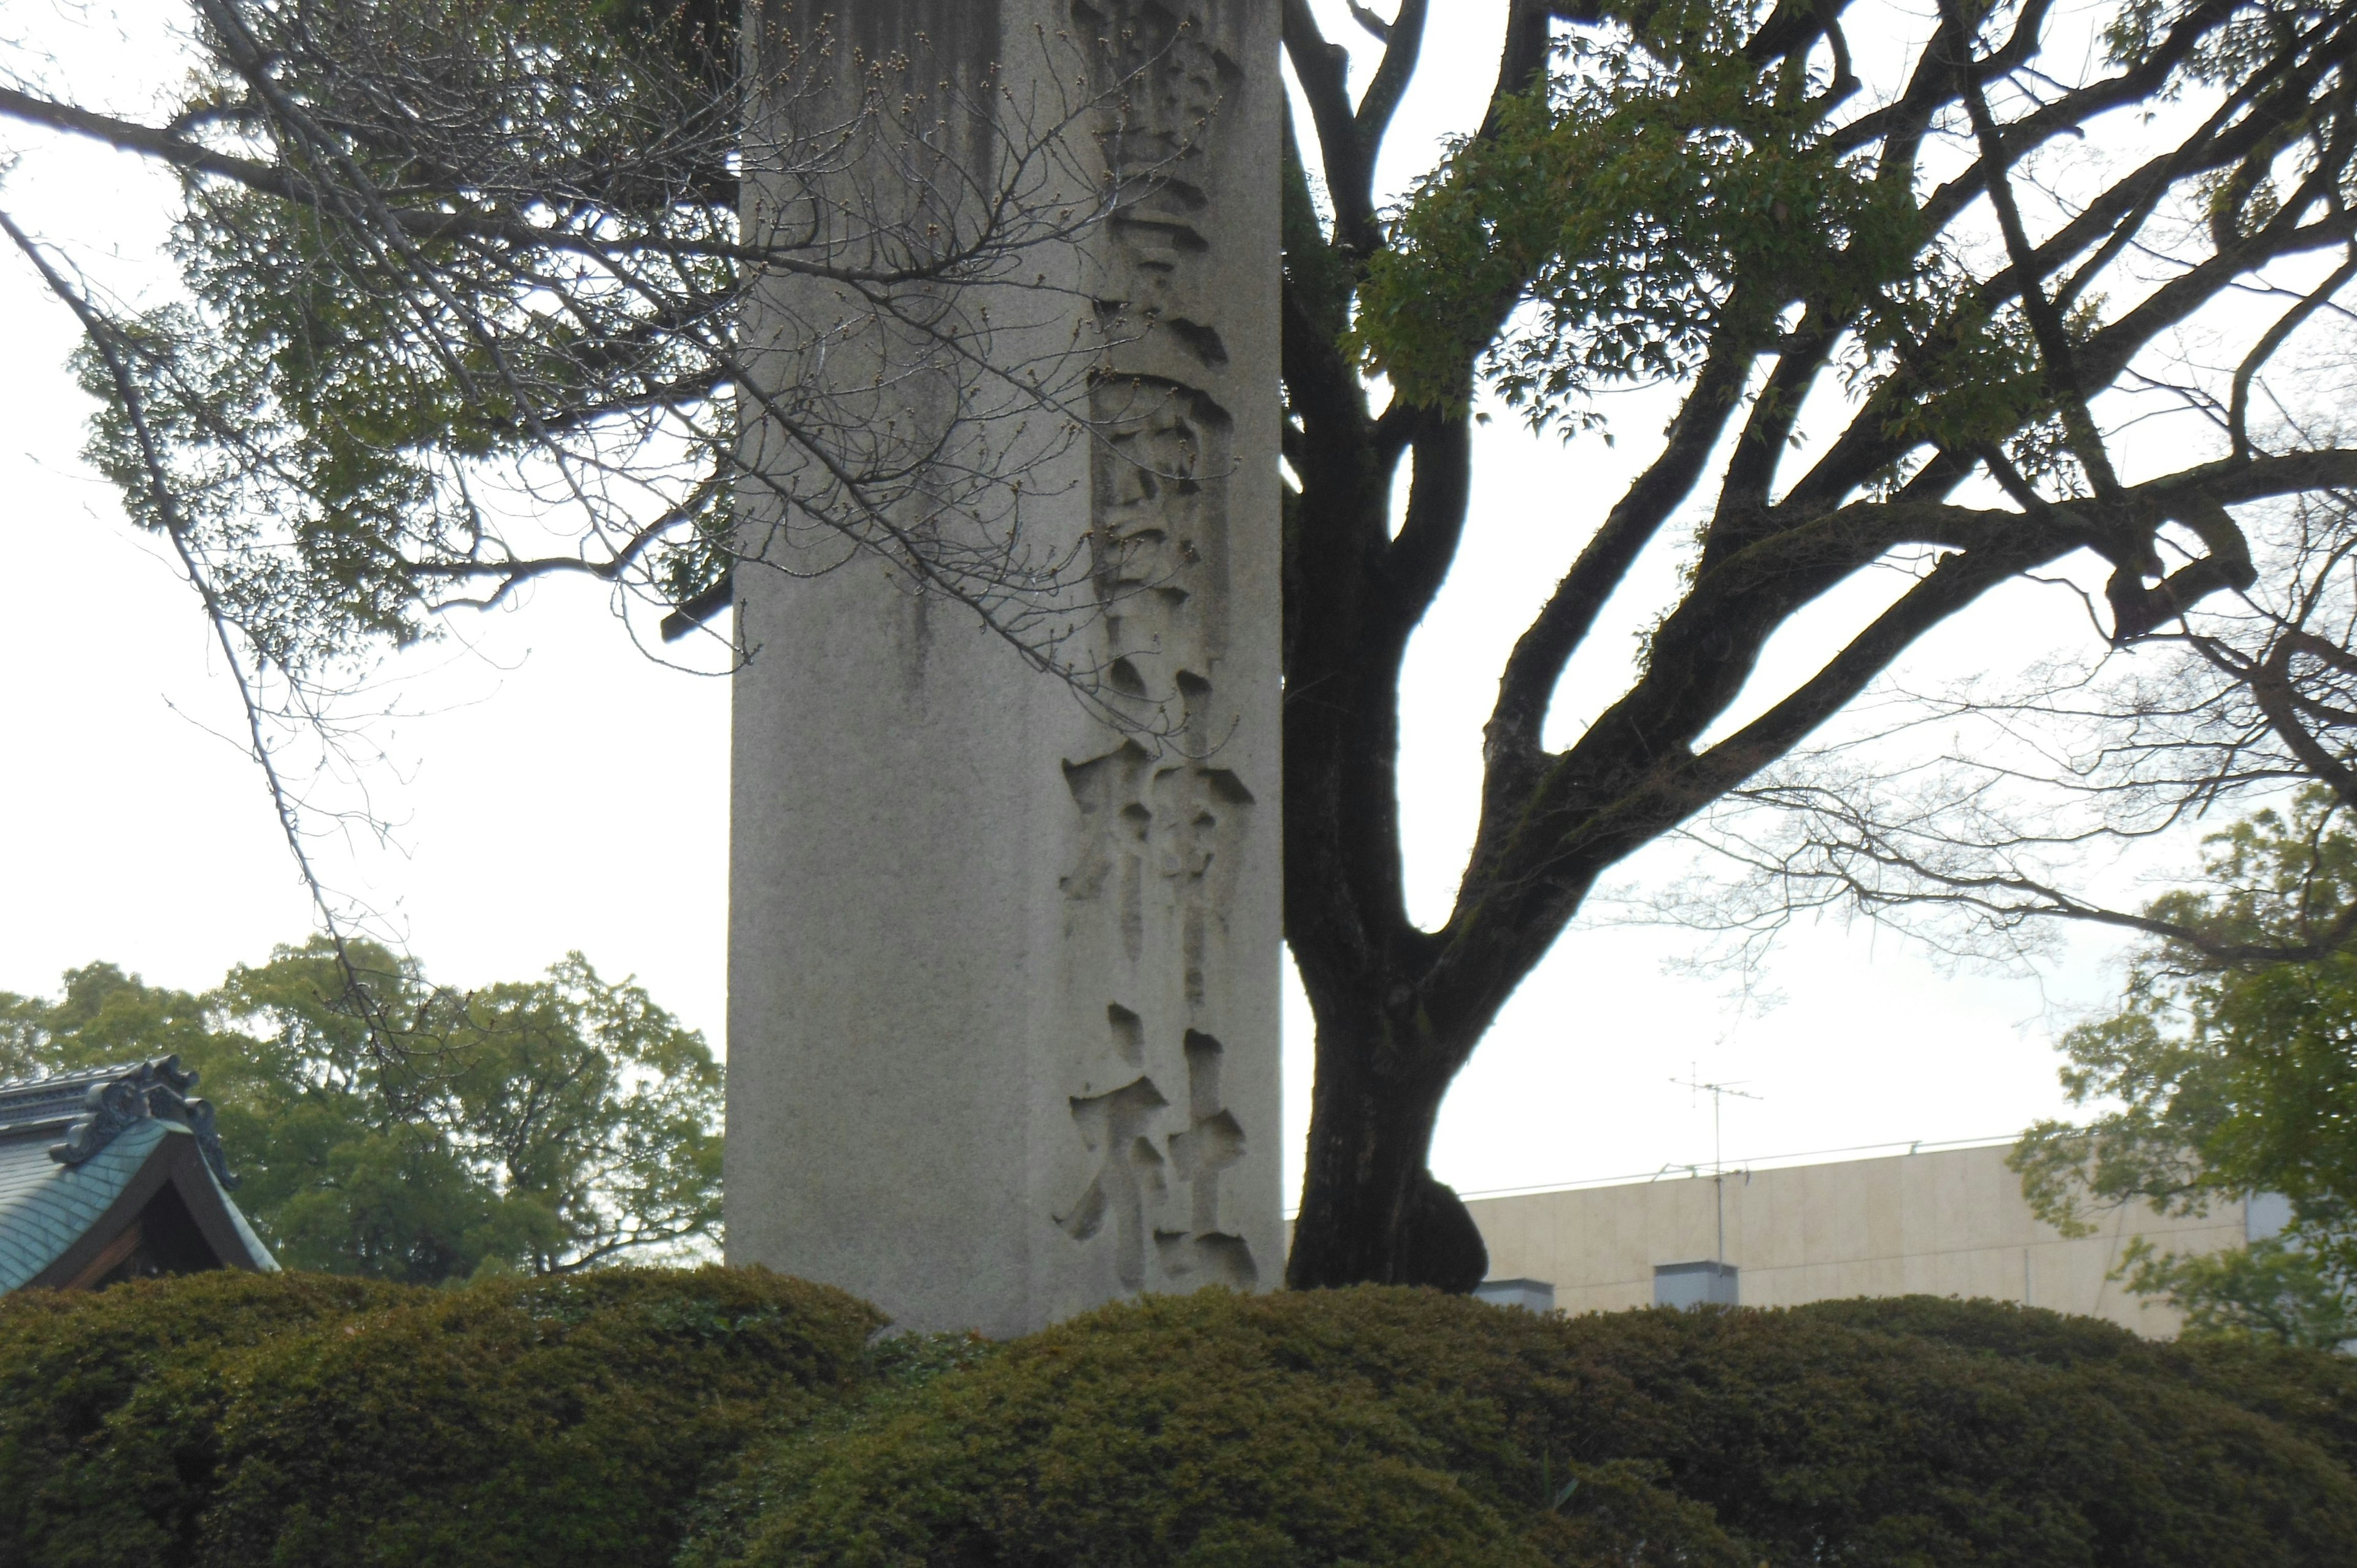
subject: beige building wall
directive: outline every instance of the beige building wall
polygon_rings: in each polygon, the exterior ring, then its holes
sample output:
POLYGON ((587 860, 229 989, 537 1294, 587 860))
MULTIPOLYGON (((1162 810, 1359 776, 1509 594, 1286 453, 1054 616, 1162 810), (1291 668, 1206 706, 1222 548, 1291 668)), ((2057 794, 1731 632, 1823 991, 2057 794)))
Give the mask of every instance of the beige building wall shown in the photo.
MULTIPOLYGON (((2180 1316, 2163 1304, 2144 1302, 2107 1277, 2132 1239, 2146 1235, 2164 1251, 2205 1252, 2244 1243, 2246 1208, 2238 1202, 2198 1218, 2168 1218, 2142 1204, 2102 1216, 2097 1235, 2072 1240, 2033 1218, 2005 1160, 2010 1144, 1999 1144, 1727 1174, 1723 1182, 1727 1262, 1738 1267, 1743 1305, 1777 1307, 1831 1298, 1914 1294, 2005 1300, 2105 1318, 2149 1337, 2173 1337, 2180 1316)), ((1573 1313, 1652 1305, 1655 1265, 1712 1260, 1717 1245, 1714 1177, 1679 1174, 1644 1181, 1468 1199, 1490 1250, 1491 1279, 1526 1278, 1553 1283, 1556 1307, 1573 1313)))

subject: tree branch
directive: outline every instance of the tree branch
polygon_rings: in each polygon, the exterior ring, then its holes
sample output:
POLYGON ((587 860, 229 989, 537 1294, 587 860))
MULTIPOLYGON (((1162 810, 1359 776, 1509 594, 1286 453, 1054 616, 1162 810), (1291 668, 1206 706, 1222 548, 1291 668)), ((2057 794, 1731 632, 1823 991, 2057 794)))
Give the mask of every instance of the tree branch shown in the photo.
POLYGON ((1402 0, 1397 16, 1383 34, 1386 48, 1377 71, 1362 95, 1354 118, 1354 134, 1361 166, 1372 171, 1378 162, 1384 135, 1419 62, 1429 0, 1402 0))
POLYGON ((1731 331, 1723 334, 1670 427, 1664 448, 1614 507, 1528 628, 1520 636, 1505 667, 1484 744, 1494 768, 1501 759, 1534 757, 1547 709, 1564 670, 1643 550, 1695 484, 1732 413, 1749 371, 1750 355, 1731 331))
POLYGON ((1373 205, 1372 164, 1362 145, 1347 89, 1349 49, 1326 40, 1308 0, 1283 0, 1283 43, 1308 105, 1317 134, 1334 220, 1335 243, 1355 256, 1372 252, 1382 242, 1373 205))

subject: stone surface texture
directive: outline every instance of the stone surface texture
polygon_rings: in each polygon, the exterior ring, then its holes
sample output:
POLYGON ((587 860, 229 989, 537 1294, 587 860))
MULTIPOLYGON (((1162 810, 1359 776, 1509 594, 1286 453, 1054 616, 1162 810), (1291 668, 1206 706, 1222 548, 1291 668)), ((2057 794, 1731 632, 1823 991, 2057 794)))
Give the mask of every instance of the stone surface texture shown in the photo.
MULTIPOLYGON (((1060 48, 1110 37, 1095 58, 1135 73, 1105 157, 1162 159, 1155 192, 1039 262, 1066 295, 1028 295, 996 307, 993 353, 1103 335, 1082 437, 1039 446, 1024 483, 1024 536, 1075 561, 1076 658, 1140 724, 1111 724, 952 602, 924 594, 872 555, 805 578, 739 568, 733 762, 726 1202, 727 1257, 842 1286, 879 1305, 904 1328, 1019 1334, 1121 1295, 1200 1287, 1275 1288, 1283 1273, 1278 1114, 1278 594, 1276 182, 1280 87, 1273 4, 880 0, 847 8, 857 57, 945 55, 1007 115, 1051 97, 1060 48)), ((831 308, 824 285, 775 277, 759 291, 744 333, 751 354, 770 333, 784 375, 809 373, 796 338, 831 308)), ((879 392, 877 420, 938 418, 921 385, 879 392)), ((891 386, 890 345, 828 372, 891 386)), ((745 486, 739 519, 790 523, 770 489, 745 486)), ((748 411, 748 469, 780 459, 748 411)), ((823 536, 804 547, 814 567, 844 558, 823 536)), ((748 202, 793 200, 754 178, 748 202)))

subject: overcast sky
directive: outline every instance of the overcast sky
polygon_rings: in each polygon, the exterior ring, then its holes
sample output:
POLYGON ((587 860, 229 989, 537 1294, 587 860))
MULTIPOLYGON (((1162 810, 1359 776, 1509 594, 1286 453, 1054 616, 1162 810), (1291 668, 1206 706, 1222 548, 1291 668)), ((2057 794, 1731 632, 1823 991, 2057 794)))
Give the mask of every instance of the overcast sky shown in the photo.
MULTIPOLYGON (((163 551, 124 522, 113 491, 77 460, 90 405, 63 370, 73 326, 13 252, 0 264, 0 653, 1 991, 49 992, 66 966, 110 958, 156 982, 197 988, 312 929, 312 916, 253 767, 233 737, 238 713, 189 591, 163 551)), ((350 779, 398 829, 392 844, 329 838, 317 847, 329 882, 371 907, 441 980, 464 984, 522 976, 578 948, 610 975, 630 973, 718 1045, 724 1016, 726 682, 649 662, 620 632, 600 594, 545 586, 387 671, 371 738, 384 752, 350 779)), ((2038 974, 1953 973, 1889 933, 1826 923, 1793 932, 1763 976, 1781 1006, 1738 1007, 1724 982, 1675 972, 1696 939, 1657 928, 1577 928, 1512 1004, 1448 1102, 1433 1160, 1440 1177, 1472 1191, 1636 1174, 1711 1156, 1708 1103, 1670 1081, 1695 1069, 1760 1096, 1727 1108, 1729 1157, 2007 1133, 2060 1107, 2051 1045, 2057 1031, 2116 988, 2113 943, 2076 939, 2038 974)), ((1405 788, 1412 898, 1420 918, 1444 913, 1472 826, 1480 725, 1505 649, 1645 449, 1642 439, 1559 446, 1501 419, 1484 431, 1466 557, 1415 640, 1407 674, 1405 788)), ((0 142, 25 154, 5 180, 11 211, 122 287, 151 276, 171 187, 122 156, 5 127, 0 142)), ((73 8, 15 0, 4 27, 56 36, 69 71, 130 110, 171 73, 165 6, 73 8)), ((1385 178, 1401 183, 1429 159, 1441 134, 1471 125, 1494 66, 1501 4, 1445 6, 1425 72, 1400 119, 1385 178)), ((1900 673, 1918 687, 1978 671, 1992 648, 2018 661, 2084 631, 2025 586, 1930 639, 1900 673)), ((1600 707, 1656 606, 1640 604, 1600 629, 1572 673, 1560 720, 1573 723, 1600 707)), ((1769 684, 1856 623, 1854 600, 1829 604, 1778 643, 1760 679, 1769 684)), ((1308 1018, 1295 993, 1285 1043, 1293 1190, 1308 1094, 1308 1018)), ((1680 851, 1668 847, 1624 868, 1638 885, 1674 873, 1680 851)), ((1665 549, 1639 575, 1666 587, 1677 563, 1665 549)), ((1641 437, 1660 424, 1640 403, 1620 416, 1641 437)))

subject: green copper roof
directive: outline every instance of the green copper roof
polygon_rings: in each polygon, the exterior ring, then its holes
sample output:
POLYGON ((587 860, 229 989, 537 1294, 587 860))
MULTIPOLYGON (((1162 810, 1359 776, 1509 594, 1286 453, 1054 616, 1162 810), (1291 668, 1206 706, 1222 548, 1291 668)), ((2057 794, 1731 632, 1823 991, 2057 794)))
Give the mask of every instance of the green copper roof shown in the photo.
POLYGON ((91 1230, 170 1138, 188 1139, 203 1153, 202 1166, 253 1267, 270 1271, 278 1267, 227 1195, 209 1107, 180 1096, 195 1079, 168 1058, 161 1062, 0 1086, 0 1294, 15 1290, 38 1276, 91 1230), (191 1121, 171 1113, 185 1108, 195 1112, 191 1121))
POLYGON ((104 1148, 77 1166, 63 1166, 49 1156, 47 1139, 11 1139, 0 1144, 0 1292, 17 1289, 56 1261, 102 1217, 173 1128, 151 1119, 115 1136, 104 1148))

